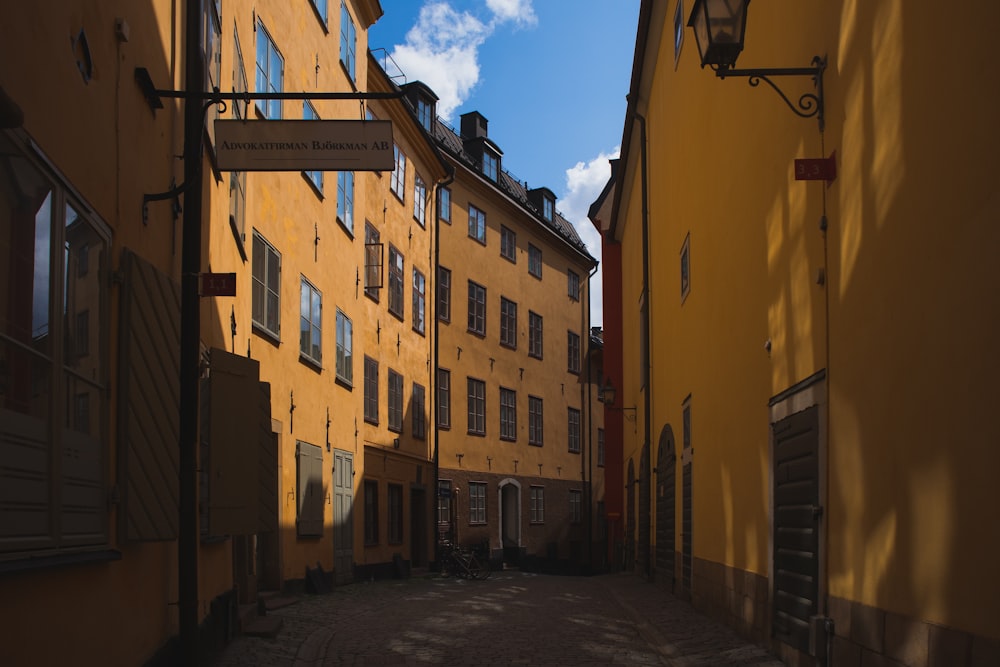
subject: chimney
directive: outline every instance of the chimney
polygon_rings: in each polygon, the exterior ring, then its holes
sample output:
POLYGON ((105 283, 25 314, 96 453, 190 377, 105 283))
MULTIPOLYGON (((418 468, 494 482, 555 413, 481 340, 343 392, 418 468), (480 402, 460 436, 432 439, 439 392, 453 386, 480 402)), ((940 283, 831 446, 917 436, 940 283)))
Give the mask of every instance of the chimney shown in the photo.
POLYGON ((460 131, 462 140, 470 140, 488 137, 487 125, 489 121, 477 111, 473 111, 461 115, 460 131))

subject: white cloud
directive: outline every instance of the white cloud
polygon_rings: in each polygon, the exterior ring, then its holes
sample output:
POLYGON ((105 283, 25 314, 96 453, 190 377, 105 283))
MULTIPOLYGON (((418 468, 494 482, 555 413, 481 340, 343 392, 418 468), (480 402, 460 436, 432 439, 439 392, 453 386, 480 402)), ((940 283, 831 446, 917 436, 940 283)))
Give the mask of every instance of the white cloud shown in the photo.
POLYGON ((446 0, 429 0, 421 7, 416 24, 407 32, 404 44, 395 45, 390 57, 405 75, 407 81, 422 81, 438 95, 437 114, 450 122, 453 112, 464 103, 480 80, 479 49, 501 23, 513 22, 518 26, 529 26, 538 22, 530 0, 485 0, 491 17, 484 22, 468 11, 458 11, 446 0))
MULTIPOLYGON (((566 193, 559 203, 560 212, 573 224, 591 255, 601 260, 601 236, 587 216, 590 207, 603 190, 610 176, 610 159, 618 158, 620 150, 617 146, 610 154, 602 153, 588 162, 579 162, 566 171, 566 193)), ((600 326, 603 321, 602 271, 600 266, 591 281, 591 312, 592 326, 600 326)))

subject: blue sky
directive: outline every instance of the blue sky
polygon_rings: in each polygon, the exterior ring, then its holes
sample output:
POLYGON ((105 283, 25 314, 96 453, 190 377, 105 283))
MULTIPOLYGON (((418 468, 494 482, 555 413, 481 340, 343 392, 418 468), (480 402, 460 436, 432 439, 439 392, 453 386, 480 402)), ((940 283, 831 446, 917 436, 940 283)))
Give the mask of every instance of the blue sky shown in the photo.
MULTIPOLYGON (((503 150, 503 167, 531 187, 548 187, 558 196, 557 209, 575 225, 593 255, 600 260, 600 239, 585 214, 611 174, 607 159, 618 156, 630 79, 640 0, 380 0, 385 15, 369 30, 369 48, 386 50, 408 81, 421 80, 439 95, 438 114, 455 127, 462 113, 477 110, 489 120, 489 137, 503 150)), ((602 323, 599 272, 593 285, 592 316, 594 326, 602 323)))

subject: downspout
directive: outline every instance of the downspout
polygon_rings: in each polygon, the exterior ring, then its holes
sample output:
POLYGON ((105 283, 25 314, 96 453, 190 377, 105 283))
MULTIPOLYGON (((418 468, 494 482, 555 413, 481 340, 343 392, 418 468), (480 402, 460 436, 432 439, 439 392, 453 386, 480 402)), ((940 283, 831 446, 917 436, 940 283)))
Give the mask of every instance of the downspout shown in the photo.
POLYGON ((593 566, 593 522, 594 518, 593 503, 593 425, 592 392, 593 380, 592 376, 593 364, 593 351, 590 326, 591 302, 591 281, 598 268, 596 263, 588 276, 587 287, 587 301, 584 319, 586 324, 584 329, 587 336, 587 369, 586 408, 587 420, 587 456, 586 465, 581 459, 581 474, 584 479, 587 498, 587 558, 588 574, 593 566))
MULTIPOLYGON (((651 405, 652 379, 650 358, 651 338, 651 301, 649 271, 649 224, 648 201, 648 166, 646 120, 637 110, 632 113, 640 123, 641 196, 642 208, 641 216, 642 236, 642 275, 645 313, 643 346, 641 352, 644 365, 643 372, 646 382, 643 405, 644 417, 644 442, 643 449, 649 451, 648 465, 651 473, 653 466, 650 443, 651 439, 651 405)), ((649 538, 652 530, 652 520, 647 530, 647 543, 643 545, 646 550, 646 575, 650 577, 652 573, 650 548, 651 542, 649 538)), ((649 516, 652 517, 652 508, 648 507, 649 516)), ((647 483, 652 491, 650 478, 647 483)))
POLYGON ((449 167, 449 172, 447 176, 436 183, 434 193, 434 219, 435 223, 434 238, 432 285, 434 328, 433 357, 431 385, 434 397, 433 474, 433 493, 432 514, 430 524, 432 542, 434 546, 434 565, 438 568, 440 560, 440 548, 437 530, 437 512, 439 501, 439 438, 440 430, 439 417, 440 399, 438 379, 439 355, 439 333, 440 320, 438 314, 438 298, 437 293, 440 262, 440 191, 455 181, 454 170, 449 167))

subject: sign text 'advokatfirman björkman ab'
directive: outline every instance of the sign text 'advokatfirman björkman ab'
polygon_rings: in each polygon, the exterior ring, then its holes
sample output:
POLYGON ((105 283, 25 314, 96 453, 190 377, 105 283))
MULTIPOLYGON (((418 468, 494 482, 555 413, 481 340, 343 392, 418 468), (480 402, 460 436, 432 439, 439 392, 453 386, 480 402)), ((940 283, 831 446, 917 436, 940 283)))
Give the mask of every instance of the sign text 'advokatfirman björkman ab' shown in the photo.
POLYGON ((217 168, 222 171, 392 171, 395 166, 393 147, 392 126, 390 121, 332 120, 261 120, 257 121, 217 120, 215 124, 215 147, 217 168))

